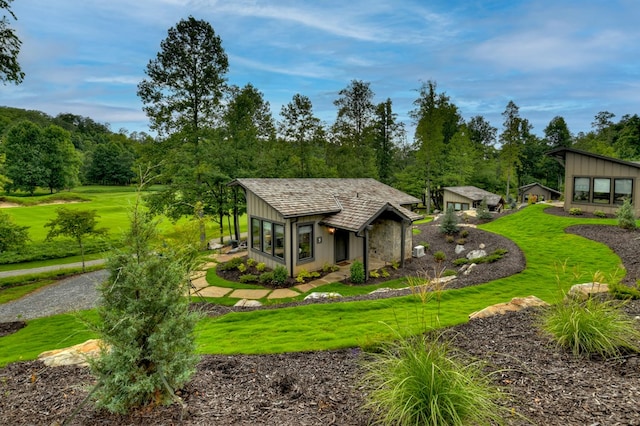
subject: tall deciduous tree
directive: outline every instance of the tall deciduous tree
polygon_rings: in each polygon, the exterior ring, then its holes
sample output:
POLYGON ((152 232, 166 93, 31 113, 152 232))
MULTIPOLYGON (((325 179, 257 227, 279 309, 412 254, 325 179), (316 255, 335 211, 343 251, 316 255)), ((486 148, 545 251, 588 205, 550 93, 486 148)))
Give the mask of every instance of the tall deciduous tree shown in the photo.
POLYGON ((45 169, 45 173, 43 182, 44 186, 48 187, 51 193, 64 189, 69 189, 80 183, 78 177, 82 163, 80 155, 76 150, 71 141, 71 136, 69 132, 56 125, 51 125, 44 129, 42 136, 42 155, 43 165, 45 169))
POLYGON ((337 117, 331 129, 333 139, 334 153, 339 173, 341 177, 369 177, 376 176, 375 156, 371 144, 371 128, 373 121, 375 109, 373 102, 374 93, 370 87, 370 83, 354 79, 347 87, 339 91, 339 98, 334 101, 334 105, 338 108, 337 117))
POLYGON ((416 125, 415 142, 418 150, 417 154, 418 164, 422 169, 424 188, 425 201, 428 211, 431 209, 431 201, 434 188, 440 185, 444 174, 446 146, 458 129, 461 119, 457 108, 444 93, 437 94, 437 84, 433 81, 428 81, 419 88, 419 96, 414 102, 415 109, 410 112, 411 117, 416 125))
POLYGON ((506 196, 510 198, 510 186, 513 180, 517 179, 517 172, 522 163, 521 157, 523 152, 525 141, 530 135, 531 126, 527 120, 520 117, 519 108, 513 101, 510 101, 502 115, 504 119, 503 126, 503 131, 500 135, 501 149, 501 160, 506 180, 506 196))
POLYGON ((28 121, 23 121, 10 128, 5 138, 4 151, 6 155, 6 176, 11 181, 7 186, 8 191, 21 190, 33 194, 38 186, 43 183, 46 171, 43 160, 41 147, 42 139, 42 132, 40 127, 28 121))
MULTIPOLYGON (((208 189, 203 180, 206 172, 201 166, 209 161, 209 143, 206 137, 220 121, 220 104, 226 88, 226 73, 228 69, 228 58, 222 47, 222 42, 208 22, 189 17, 168 30, 168 37, 161 42, 161 49, 156 58, 149 62, 146 69, 147 78, 138 85, 138 95, 144 103, 144 109, 151 121, 151 126, 162 136, 168 136, 166 147, 168 165, 165 176, 172 178, 163 192, 157 194, 149 205, 153 210, 167 212, 174 218, 203 211, 197 205, 206 205, 205 198, 208 189)), ((202 246, 207 242, 204 222, 195 214, 200 224, 200 237, 202 246)))
POLYGON ((278 132, 291 154, 291 162, 294 169, 293 177, 304 178, 325 176, 326 170, 323 166, 325 158, 325 136, 321 120, 314 115, 312 103, 307 96, 296 94, 289 103, 283 106, 280 113, 282 119, 278 124, 278 132))
POLYGON ((22 43, 15 31, 10 25, 10 19, 17 20, 16 16, 11 9, 11 4, 14 0, 0 0, 0 11, 2 11, 2 19, 0 19, 0 79, 5 85, 8 81, 19 85, 23 80, 25 75, 18 61, 18 57, 22 43))

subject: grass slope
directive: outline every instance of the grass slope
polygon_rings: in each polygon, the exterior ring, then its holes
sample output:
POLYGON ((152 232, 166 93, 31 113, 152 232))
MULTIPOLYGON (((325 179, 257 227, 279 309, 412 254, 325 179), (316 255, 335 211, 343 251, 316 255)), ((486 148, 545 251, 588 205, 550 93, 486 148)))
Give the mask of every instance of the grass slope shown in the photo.
MULTIPOLYGON (((564 233, 564 228, 573 224, 586 223, 616 224, 614 220, 606 219, 563 218, 545 214, 543 205, 533 205, 523 210, 482 226, 485 230, 498 233, 515 241, 524 251, 528 265, 522 273, 481 285, 443 292, 439 305, 435 299, 424 305, 414 296, 380 300, 312 305, 274 310, 227 314, 221 317, 202 319, 197 328, 197 339, 200 353, 272 353, 292 351, 324 350, 373 344, 377 341, 392 338, 396 332, 415 333, 429 326, 448 326, 466 321, 469 314, 492 304, 509 301, 512 297, 534 295, 553 303, 574 283, 588 281, 597 270, 608 276, 616 272, 621 260, 605 245, 577 236, 564 233), (555 266, 558 262, 566 262, 569 268, 579 268, 582 272, 581 277, 565 274, 558 285, 558 272, 555 266)), ((70 316, 58 316, 29 322, 29 326, 12 335, 0 339, 0 366, 17 359, 30 359, 36 354, 49 349, 66 346, 84 341, 89 334, 75 333, 71 335, 63 328, 55 328, 56 334, 51 331, 49 321, 76 323, 70 316), (12 346, 24 341, 19 350, 12 346)))

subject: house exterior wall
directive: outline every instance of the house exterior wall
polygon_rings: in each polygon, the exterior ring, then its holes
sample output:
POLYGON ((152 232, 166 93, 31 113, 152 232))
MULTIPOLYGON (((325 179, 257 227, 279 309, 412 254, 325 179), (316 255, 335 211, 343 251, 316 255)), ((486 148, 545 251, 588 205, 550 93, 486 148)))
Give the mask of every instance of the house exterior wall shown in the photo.
MULTIPOLYGON (((592 212, 599 210, 612 215, 619 208, 619 204, 611 203, 606 204, 593 202, 594 178, 611 178, 613 187, 613 179, 617 178, 626 179, 631 179, 632 183, 632 199, 635 207, 636 215, 640 214, 640 184, 639 180, 640 174, 640 169, 629 165, 621 164, 602 158, 592 157, 573 152, 567 152, 565 158, 565 199, 564 208, 567 212, 572 208, 579 208, 584 212, 592 212), (590 182, 590 195, 588 200, 574 200, 575 191, 574 184, 575 178, 589 178, 590 182)), ((611 188, 611 192, 615 189, 611 188)))
POLYGON ((443 195, 443 206, 445 210, 448 209, 449 203, 457 203, 461 204, 461 210, 465 210, 469 209, 473 207, 473 200, 450 191, 445 189, 443 195), (462 206, 462 204, 466 204, 466 206, 462 206))

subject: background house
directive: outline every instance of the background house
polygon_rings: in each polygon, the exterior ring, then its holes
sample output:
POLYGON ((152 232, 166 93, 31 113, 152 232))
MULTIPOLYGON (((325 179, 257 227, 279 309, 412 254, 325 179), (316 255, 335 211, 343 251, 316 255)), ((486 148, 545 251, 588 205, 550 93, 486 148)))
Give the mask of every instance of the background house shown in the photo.
POLYGON ((455 211, 462 211, 479 207, 483 199, 486 198, 489 210, 494 211, 501 211, 504 207, 505 202, 502 196, 490 192, 474 186, 459 186, 455 187, 443 187, 443 206, 445 210, 452 206, 455 211))
POLYGON ((410 210, 421 200, 372 179, 237 179, 229 185, 240 185, 245 190, 249 227, 248 256, 273 268, 284 264, 293 278, 303 269, 310 271, 321 269, 324 265, 359 259, 363 261, 367 278, 371 258, 389 262, 403 262, 412 255, 412 239, 411 222, 424 217, 410 210))
POLYGON ((527 203, 530 196, 534 195, 537 197, 537 201, 555 201, 560 199, 562 195, 560 191, 547 187, 536 182, 523 186, 518 189, 518 197, 519 201, 523 203, 527 203))
POLYGON ((630 199, 634 205, 636 215, 640 215, 640 210, 634 201, 640 196, 638 181, 640 177, 640 164, 570 148, 558 148, 547 153, 558 160, 565 167, 565 197, 564 208, 567 212, 572 208, 579 208, 584 212, 593 212, 597 210, 613 215, 626 198, 630 199))

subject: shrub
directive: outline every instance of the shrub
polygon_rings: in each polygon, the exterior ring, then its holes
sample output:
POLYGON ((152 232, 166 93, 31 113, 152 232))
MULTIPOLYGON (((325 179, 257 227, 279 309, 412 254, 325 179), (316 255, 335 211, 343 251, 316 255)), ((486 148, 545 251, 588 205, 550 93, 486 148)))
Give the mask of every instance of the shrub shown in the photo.
POLYGON ((242 265, 243 265, 243 259, 240 257, 234 257, 236 258, 232 258, 226 262, 221 263, 216 266, 217 269, 223 271, 228 271, 232 270, 237 269, 242 265))
POLYGON ((458 219, 454 210, 453 207, 448 207, 442 219, 442 222, 440 226, 440 231, 447 235, 453 235, 459 232, 458 219))
POLYGON ((600 210, 595 210, 593 213, 594 216, 601 218, 605 218, 607 217, 606 213, 600 210))
POLYGON ((434 253, 434 260, 439 263, 444 262, 446 259, 446 254, 442 251, 438 251, 434 253))
POLYGON ((365 275, 364 266, 362 262, 356 260, 351 264, 350 269, 350 281, 355 284, 361 284, 365 282, 365 275))
POLYGON ((246 283, 257 282, 258 280, 258 276, 253 274, 244 274, 239 277, 239 282, 242 283, 246 283))
POLYGON ((273 284, 277 286, 282 286, 286 283, 288 276, 288 272, 286 267, 282 265, 278 265, 273 271, 273 284))
POLYGON ((457 272, 455 270, 447 269, 442 273, 443 278, 444 277, 453 276, 457 275, 457 272))
POLYGON ((256 269, 258 272, 262 272, 265 271, 266 267, 265 263, 261 262, 256 264, 256 269))
POLYGON ((478 362, 469 362, 451 349, 444 343, 421 336, 381 346, 378 353, 368 354, 369 360, 364 362, 365 405, 379 415, 379 423, 387 425, 451 425, 474 424, 503 424, 501 416, 507 414, 506 409, 497 403, 504 397, 497 387, 493 385, 488 374, 484 373, 482 364, 478 362))
POLYGON ((96 326, 103 342, 111 350, 102 350, 98 358, 89 362, 98 383, 92 392, 98 407, 112 412, 125 413, 137 408, 148 409, 161 404, 166 404, 180 399, 176 394, 195 372, 199 358, 196 354, 194 331, 199 315, 189 310, 189 300, 185 295, 189 292, 188 277, 193 265, 196 251, 188 247, 180 247, 180 251, 164 246, 160 256, 152 245, 157 239, 157 223, 152 220, 150 215, 141 212, 138 199, 132 212, 130 226, 122 241, 122 250, 114 252, 108 262, 109 278, 99 287, 102 303, 98 310, 100 320, 96 326))
POLYGON ((632 205, 629 199, 625 199, 622 205, 616 212, 616 216, 618 220, 618 227, 629 230, 633 230, 637 228, 635 213, 632 205))
POLYGON ((322 271, 326 273, 330 272, 334 272, 339 270, 339 266, 338 265, 334 265, 327 263, 326 262, 323 266, 322 271))
POLYGON ((241 263, 237 268, 240 273, 242 273, 246 272, 247 268, 247 266, 243 263, 241 263))
POLYGON ((630 287, 618 282, 609 283, 609 292, 615 299, 630 300, 635 300, 640 299, 640 282, 636 282, 635 287, 630 287))
POLYGON ((460 232, 460 237, 465 238, 467 238, 469 235, 469 231, 466 229, 465 229, 460 232))
POLYGON ((574 298, 570 298, 561 303, 553 306, 544 312, 541 321, 541 328, 553 337, 558 346, 570 350, 576 358, 583 356, 588 357, 597 354, 605 358, 616 357, 628 351, 636 352, 640 350, 637 343, 640 338, 640 332, 636 327, 635 320, 623 312, 619 303, 614 303, 610 301, 602 301, 595 298, 590 298, 583 302, 574 298))
POLYGON ((480 220, 483 221, 487 221, 492 219, 493 217, 488 207, 486 198, 487 197, 483 198, 479 207, 476 213, 476 217, 480 220))
POLYGON ((425 251, 428 251, 430 246, 428 242, 421 242, 420 245, 422 245, 424 247, 425 251))
POLYGON ((274 274, 273 271, 267 271, 269 272, 264 272, 260 274, 258 278, 258 282, 262 284, 268 284, 272 283, 274 278, 274 274))
POLYGON ((380 276, 380 275, 379 271, 375 270, 371 271, 370 272, 370 277, 375 278, 379 278, 380 276))
POLYGON ((460 238, 456 240, 456 243, 459 245, 464 245, 466 243, 466 239, 464 238, 460 238))
POLYGON ((252 258, 248 258, 246 264, 247 262, 247 266, 251 267, 255 266, 257 262, 256 260, 252 258))
POLYGON ((446 242, 451 243, 452 243, 456 240, 455 239, 453 235, 446 235, 446 239, 445 237, 446 242))
POLYGON ((391 263, 391 267, 395 270, 397 270, 398 269, 400 265, 398 260, 393 260, 391 263))
POLYGON ((453 261, 454 266, 461 266, 465 264, 469 263, 469 259, 465 258, 458 258, 453 261))
POLYGON ((383 278, 388 278, 390 276, 389 272, 385 269, 384 268, 380 270, 380 272, 383 278))
POLYGON ((24 247, 29 240, 28 227, 16 225, 11 217, 0 209, 0 252, 4 252, 8 250, 21 248, 24 247))
POLYGON ((581 209, 579 208, 577 208, 573 207, 575 208, 570 208, 569 213, 571 215, 582 215, 583 213, 581 209))

